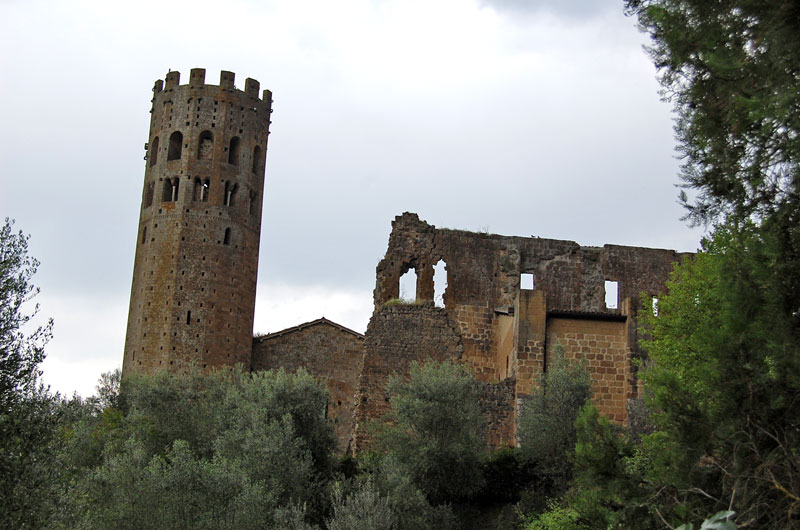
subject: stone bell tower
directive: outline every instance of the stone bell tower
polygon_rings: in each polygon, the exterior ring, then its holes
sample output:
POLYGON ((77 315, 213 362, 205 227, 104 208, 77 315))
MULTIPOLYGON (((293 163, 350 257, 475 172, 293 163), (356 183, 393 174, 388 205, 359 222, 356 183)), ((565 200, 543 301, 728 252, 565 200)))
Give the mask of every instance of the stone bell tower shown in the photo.
POLYGON ((193 363, 202 369, 241 363, 250 365, 266 154, 272 103, 271 91, 259 92, 259 81, 247 78, 243 92, 234 86, 235 73, 222 71, 219 85, 206 85, 204 69, 191 69, 188 84, 180 84, 180 72, 172 71, 154 85, 143 189, 122 374, 137 372, 152 373, 162 369, 179 370, 193 363))

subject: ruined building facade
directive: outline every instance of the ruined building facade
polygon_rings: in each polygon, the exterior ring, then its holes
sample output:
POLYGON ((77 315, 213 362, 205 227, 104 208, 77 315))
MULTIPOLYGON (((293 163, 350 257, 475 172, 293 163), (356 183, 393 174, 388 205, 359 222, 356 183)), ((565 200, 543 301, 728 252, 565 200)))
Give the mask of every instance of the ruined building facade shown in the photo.
POLYGON ((617 422, 626 422, 628 401, 640 395, 635 359, 641 355, 637 343, 636 320, 641 294, 655 297, 664 291, 666 278, 681 254, 668 250, 608 245, 601 247, 583 247, 574 242, 532 237, 513 237, 436 228, 409 212, 395 218, 386 255, 377 268, 373 315, 366 333, 364 357, 360 372, 354 428, 353 446, 357 451, 368 442, 367 423, 389 409, 384 385, 392 372, 404 373, 412 361, 459 359, 468 365, 483 384, 482 406, 489 418, 489 445, 494 446, 513 444, 517 410, 546 369, 559 343, 569 360, 585 360, 591 375, 594 400, 599 410, 617 422), (415 304, 398 304, 400 277, 411 269, 417 275, 415 304), (441 262, 446 268, 443 308, 434 303, 434 268, 441 262))
POLYGON ((514 444, 516 414, 561 344, 568 359, 585 361, 591 374, 593 397, 600 411, 619 423, 627 420, 627 403, 638 396, 636 319, 641 295, 658 296, 679 253, 675 251, 621 246, 583 247, 574 242, 531 237, 512 237, 437 228, 408 212, 394 219, 386 255, 377 268, 373 315, 364 336, 323 318, 264 336, 252 337, 266 149, 272 102, 269 90, 260 95, 258 82, 247 78, 244 91, 234 88, 234 73, 222 72, 219 85, 205 85, 205 70, 193 69, 188 84, 181 85, 179 72, 171 72, 155 85, 123 368, 123 373, 184 369, 192 363, 206 369, 241 364, 253 370, 304 368, 326 384, 331 394, 326 414, 334 426, 341 450, 359 451, 369 444, 368 424, 388 410, 387 381, 392 374, 406 375, 412 361, 455 360, 468 364, 482 385, 481 406, 488 416, 488 444, 493 447, 514 444), (411 270, 417 277, 413 303, 398 303, 400 277, 411 270), (440 303, 434 303, 436 264, 444 265, 446 289, 440 303))

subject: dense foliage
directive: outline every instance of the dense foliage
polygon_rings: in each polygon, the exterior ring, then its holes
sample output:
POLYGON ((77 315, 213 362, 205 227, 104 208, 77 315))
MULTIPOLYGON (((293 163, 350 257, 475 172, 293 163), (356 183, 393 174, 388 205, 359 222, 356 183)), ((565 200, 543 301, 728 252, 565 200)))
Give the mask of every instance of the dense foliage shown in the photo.
POLYGON ((531 395, 523 404, 517 423, 517 434, 523 456, 528 459, 539 482, 537 490, 552 496, 563 494, 572 478, 572 463, 570 456, 575 446, 576 438, 575 422, 581 409, 591 397, 591 383, 589 373, 585 365, 579 362, 571 362, 565 358, 563 345, 559 343, 554 347, 554 355, 548 359, 548 370, 542 374, 538 383, 532 390, 531 395))
POLYGON ((51 335, 52 320, 30 330, 39 307, 31 301, 39 291, 31 281, 39 263, 28 254, 28 237, 21 232, 13 232, 13 222, 7 219, 0 229, 0 507, 0 528, 28 528, 36 523, 38 505, 52 474, 47 457, 54 434, 55 412, 52 407, 51 399, 38 382, 39 371, 38 365, 44 358, 44 347, 51 335))
POLYGON ((414 484, 422 490, 431 501, 436 502, 470 495, 481 487, 483 478, 480 471, 481 458, 486 446, 485 417, 478 406, 479 390, 478 383, 463 364, 430 362, 424 365, 412 363, 409 380, 396 377, 390 380, 388 388, 391 398, 391 411, 385 428, 379 433, 379 447, 408 472, 414 484))
POLYGON ((282 371, 248 374, 232 371, 209 374, 194 373, 183 375, 160 373, 152 377, 130 376, 123 383, 119 409, 108 407, 98 414, 89 403, 85 414, 65 432, 68 441, 61 455, 63 466, 71 479, 62 499, 65 508, 51 526, 98 528, 284 528, 278 520, 294 512, 296 518, 322 519, 322 507, 314 504, 326 495, 325 484, 332 472, 330 458, 334 443, 331 427, 323 417, 328 395, 308 373, 288 374, 282 371), (294 510, 297 506, 306 506, 310 513, 294 510))

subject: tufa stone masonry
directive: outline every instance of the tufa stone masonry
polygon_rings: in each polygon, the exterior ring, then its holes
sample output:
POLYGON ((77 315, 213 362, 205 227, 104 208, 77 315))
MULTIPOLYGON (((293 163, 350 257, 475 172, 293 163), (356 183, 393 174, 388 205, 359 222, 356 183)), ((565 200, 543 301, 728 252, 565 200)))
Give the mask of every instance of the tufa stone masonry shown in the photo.
POLYGON ((368 424, 389 410, 386 383, 392 374, 405 375, 412 361, 451 360, 467 363, 483 386, 481 405, 488 417, 488 446, 514 445, 516 414, 561 344, 568 359, 585 361, 591 374, 595 402, 601 412, 618 422, 626 422, 628 402, 640 393, 634 360, 641 356, 636 339, 636 319, 641 294, 657 297, 680 254, 675 251, 621 246, 583 247, 574 242, 531 237, 513 237, 437 228, 407 212, 394 219, 385 257, 377 266, 373 316, 364 335, 323 318, 268 335, 252 337, 266 152, 273 101, 268 89, 259 94, 259 82, 247 78, 243 92, 234 87, 234 73, 222 72, 219 85, 206 85, 204 69, 192 69, 188 84, 181 85, 179 72, 171 72, 155 84, 122 374, 187 369, 192 363, 206 369, 240 364, 252 370, 304 368, 329 387, 330 398, 326 413, 334 426, 341 450, 362 451, 370 443, 368 424), (399 302, 401 276, 410 272, 417 277, 413 303, 399 302))

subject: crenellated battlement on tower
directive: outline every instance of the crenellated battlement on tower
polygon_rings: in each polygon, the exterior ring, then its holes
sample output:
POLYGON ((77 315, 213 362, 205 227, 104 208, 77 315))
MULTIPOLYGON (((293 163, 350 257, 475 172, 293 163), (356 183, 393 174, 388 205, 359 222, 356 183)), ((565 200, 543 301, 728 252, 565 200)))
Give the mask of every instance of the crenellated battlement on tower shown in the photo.
POLYGON ((237 89, 235 85, 235 73, 228 71, 221 71, 219 85, 207 85, 205 81, 206 70, 202 68, 195 68, 190 71, 189 83, 184 85, 180 84, 181 75, 179 71, 169 71, 164 80, 158 79, 154 85, 153 91, 156 95, 162 92, 169 92, 182 87, 195 88, 213 87, 226 91, 235 91, 242 92, 253 99, 271 103, 272 97, 271 91, 265 89, 259 99, 260 82, 254 79, 248 77, 245 81, 245 86, 244 90, 237 89))

